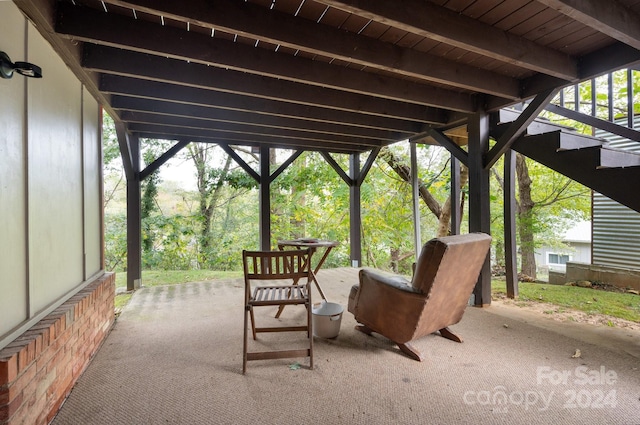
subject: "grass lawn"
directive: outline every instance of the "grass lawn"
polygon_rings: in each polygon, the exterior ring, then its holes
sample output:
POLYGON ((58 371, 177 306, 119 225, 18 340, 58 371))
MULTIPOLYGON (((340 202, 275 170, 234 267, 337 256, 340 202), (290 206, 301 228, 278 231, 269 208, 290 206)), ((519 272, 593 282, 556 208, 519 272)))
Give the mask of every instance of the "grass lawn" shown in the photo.
MULTIPOLYGON (((515 302, 542 302, 555 305, 561 308, 583 311, 587 314, 601 314, 640 323, 640 296, 633 294, 606 291, 580 287, 520 282, 519 287, 519 298, 515 302)), ((190 270, 186 271, 174 270, 169 271, 161 270, 152 270, 142 272, 143 286, 148 287, 227 278, 242 278, 242 271, 229 272, 206 270, 190 270)), ((506 284, 504 280, 492 280, 492 294, 499 297, 506 296, 506 284)), ((131 294, 121 294, 116 296, 115 305, 117 311, 125 306, 131 297, 131 294)), ((126 287, 126 272, 118 272, 116 278, 116 287, 126 287)))
MULTIPOLYGON (((229 271, 197 270, 151 270, 142 272, 142 278, 143 286, 147 287, 203 281, 226 278, 240 278, 243 276, 242 271, 229 271)), ((116 287, 126 287, 126 272, 117 272, 116 277, 116 287)))
MULTIPOLYGON (((628 293, 612 292, 581 287, 519 282, 519 296, 518 300, 523 301, 543 302, 556 305, 563 308, 582 311, 588 314, 602 314, 640 323, 640 296, 628 293)), ((506 295, 506 284, 504 280, 492 280, 492 291, 494 295, 506 295)))

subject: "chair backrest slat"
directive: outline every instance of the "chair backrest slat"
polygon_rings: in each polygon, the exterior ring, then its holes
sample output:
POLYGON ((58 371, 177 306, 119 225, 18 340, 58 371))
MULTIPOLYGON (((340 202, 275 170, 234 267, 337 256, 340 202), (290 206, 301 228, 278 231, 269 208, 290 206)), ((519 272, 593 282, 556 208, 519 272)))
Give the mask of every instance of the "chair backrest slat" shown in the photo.
POLYGON ((308 277, 310 270, 310 252, 307 248, 303 250, 271 251, 243 251, 244 274, 247 279, 256 280, 270 280, 299 279, 308 277))

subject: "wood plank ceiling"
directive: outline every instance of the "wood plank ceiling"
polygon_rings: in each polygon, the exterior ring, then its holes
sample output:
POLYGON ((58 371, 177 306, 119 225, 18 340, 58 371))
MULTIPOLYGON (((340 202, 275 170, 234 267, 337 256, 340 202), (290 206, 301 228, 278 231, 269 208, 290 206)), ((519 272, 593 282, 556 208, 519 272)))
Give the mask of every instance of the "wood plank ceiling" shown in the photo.
POLYGON ((394 1, 372 0, 214 0, 103 0, 14 0, 114 118, 141 137, 241 145, 257 145, 348 153, 365 151, 416 136, 431 128, 449 129, 464 123, 467 116, 481 110, 491 111, 526 99, 552 88, 570 84, 640 62, 640 0, 412 0, 394 1))

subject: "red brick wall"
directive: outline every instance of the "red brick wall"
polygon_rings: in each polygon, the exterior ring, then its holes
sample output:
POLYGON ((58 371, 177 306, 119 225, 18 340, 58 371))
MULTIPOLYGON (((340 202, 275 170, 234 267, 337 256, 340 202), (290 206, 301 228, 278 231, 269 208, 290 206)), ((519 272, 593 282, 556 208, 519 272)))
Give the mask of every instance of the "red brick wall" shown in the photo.
POLYGON ((53 418, 75 383, 109 332, 114 321, 115 274, 108 273, 90 284, 6 347, 0 351, 0 425, 11 424, 48 424, 53 418))

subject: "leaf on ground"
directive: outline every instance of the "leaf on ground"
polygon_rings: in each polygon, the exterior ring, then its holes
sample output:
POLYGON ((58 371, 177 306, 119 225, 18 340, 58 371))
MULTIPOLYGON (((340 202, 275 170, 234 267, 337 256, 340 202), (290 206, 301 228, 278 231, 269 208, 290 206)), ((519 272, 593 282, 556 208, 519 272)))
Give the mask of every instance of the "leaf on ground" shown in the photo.
POLYGON ((289 369, 292 370, 297 370, 301 368, 301 365, 297 362, 294 363, 289 365, 289 369))

